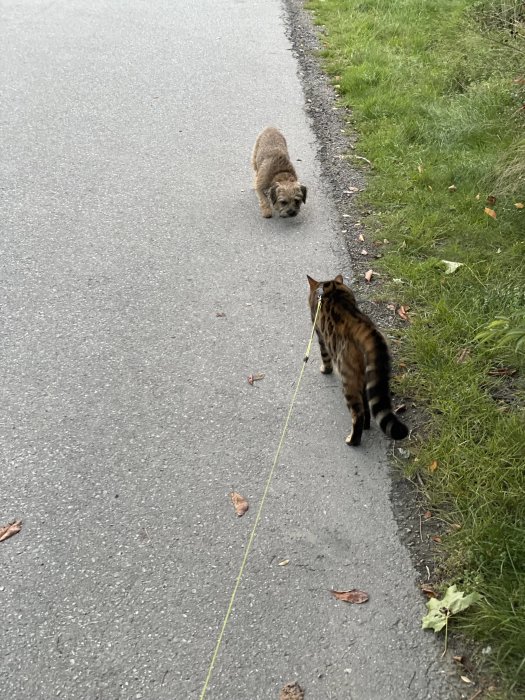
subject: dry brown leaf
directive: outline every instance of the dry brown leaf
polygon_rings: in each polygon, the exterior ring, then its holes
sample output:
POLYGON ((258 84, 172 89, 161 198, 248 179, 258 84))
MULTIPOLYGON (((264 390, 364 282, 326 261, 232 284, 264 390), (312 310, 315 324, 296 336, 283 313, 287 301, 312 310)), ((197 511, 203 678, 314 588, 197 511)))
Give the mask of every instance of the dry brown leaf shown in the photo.
POLYGON ((493 206, 496 202, 496 197, 493 195, 488 195, 487 198, 487 204, 491 206, 493 206))
POLYGON ((427 520, 431 518, 432 516, 432 515, 431 511, 428 510, 423 513, 423 519, 427 520))
POLYGON ((520 210, 525 208, 525 204, 521 203, 523 202, 519 202, 514 204, 515 208, 520 209, 520 210))
POLYGON ((405 306, 400 306, 397 310, 397 314, 405 321, 409 321, 408 312, 410 308, 411 307, 405 306))
POLYGON ((265 375, 263 374, 265 373, 253 373, 255 374, 250 374, 247 378, 248 384, 253 385, 255 381, 259 381, 263 379, 265 375))
POLYGON ((249 505, 246 499, 238 493, 233 490, 229 495, 231 499, 235 509, 235 511, 238 517, 242 517, 247 511, 249 509, 249 505))
POLYGON ((370 283, 371 280, 374 273, 372 269, 369 269, 364 275, 366 282, 370 283))
POLYGON ((442 538, 438 535, 435 535, 431 537, 432 541, 433 541, 437 543, 441 543, 442 542, 442 538))
POLYGON ((331 589, 331 593, 333 594, 335 598, 342 601, 356 604, 360 604, 368 601, 369 596, 366 592, 356 589, 352 589, 348 591, 338 591, 331 589))
POLYGON ((343 193, 347 194, 351 194, 359 192, 359 188, 357 187, 352 186, 347 189, 348 190, 343 190, 343 193))
POLYGON ((22 520, 14 521, 4 526, 0 526, 0 542, 6 540, 21 531, 22 524, 22 520))
POLYGON ((452 192, 454 192, 458 189, 457 188, 453 183, 452 185, 448 187, 448 190, 452 192))
POLYGON ((503 367, 499 368, 491 368, 488 372, 488 376, 513 376, 517 373, 516 369, 508 367, 503 367))
POLYGON ((461 364, 467 360, 470 356, 471 352, 470 348, 466 347, 461 350, 456 359, 457 363, 461 364))
POLYGON ((496 220, 497 216, 496 212, 492 209, 488 207, 485 207, 484 212, 485 213, 489 216, 496 220))
POLYGON ((281 690, 279 696, 279 700, 304 700, 305 695, 304 691, 298 683, 296 682, 286 684, 281 690))
POLYGON ((452 657, 455 662, 458 663, 462 664, 464 659, 465 658, 461 655, 455 655, 452 657))
POLYGON ((362 249, 361 251, 361 255, 365 255, 364 256, 368 255, 368 251, 366 249, 362 249))
POLYGON ((421 591, 426 595, 430 597, 436 597, 436 593, 435 592, 430 584, 425 583, 421 585, 421 591))
POLYGON ((473 684, 474 682, 472 680, 465 676, 461 676, 461 679, 464 683, 469 684, 473 684))
POLYGON ((359 241, 364 242, 365 240, 365 238, 363 234, 361 232, 358 237, 359 241))
POLYGON ((288 559, 287 559, 280 561, 278 564, 278 566, 287 566, 290 562, 290 560, 288 559))
POLYGON ((431 473, 433 473, 437 470, 438 466, 438 464, 437 460, 433 460, 431 464, 430 464, 428 468, 431 473))

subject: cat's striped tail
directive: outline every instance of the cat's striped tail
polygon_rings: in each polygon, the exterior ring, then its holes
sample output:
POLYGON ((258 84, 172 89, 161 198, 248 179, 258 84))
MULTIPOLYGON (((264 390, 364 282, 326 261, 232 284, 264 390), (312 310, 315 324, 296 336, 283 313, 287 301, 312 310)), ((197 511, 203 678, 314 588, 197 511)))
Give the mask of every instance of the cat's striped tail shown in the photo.
POLYGON ((406 425, 401 422, 392 410, 389 386, 390 370, 390 357, 387 344, 381 333, 374 327, 369 326, 364 338, 360 338, 366 357, 366 392, 371 413, 381 429, 387 436, 395 440, 401 440, 407 437, 409 431, 406 425))

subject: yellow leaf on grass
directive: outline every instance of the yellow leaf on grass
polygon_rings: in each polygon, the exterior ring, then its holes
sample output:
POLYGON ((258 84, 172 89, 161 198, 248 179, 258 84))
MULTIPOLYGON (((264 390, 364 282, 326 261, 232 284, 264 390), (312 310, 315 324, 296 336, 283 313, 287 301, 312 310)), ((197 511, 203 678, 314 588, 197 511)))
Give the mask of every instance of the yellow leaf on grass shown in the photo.
POLYGON ((485 207, 484 212, 485 213, 489 216, 496 220, 497 216, 496 212, 492 209, 488 207, 485 207))
POLYGON ((433 473, 437 470, 438 466, 438 464, 437 460, 433 460, 429 467, 428 467, 430 472, 433 473))
POLYGON ((525 207, 525 205, 521 202, 519 202, 514 204, 515 208, 520 209, 524 209, 525 207))

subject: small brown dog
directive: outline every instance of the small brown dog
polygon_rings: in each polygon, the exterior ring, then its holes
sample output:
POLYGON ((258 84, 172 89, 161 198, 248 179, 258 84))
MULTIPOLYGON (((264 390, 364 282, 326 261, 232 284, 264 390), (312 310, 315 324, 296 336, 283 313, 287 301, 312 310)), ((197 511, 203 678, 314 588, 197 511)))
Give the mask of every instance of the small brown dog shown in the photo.
POLYGON ((307 188, 298 182, 296 172, 290 160, 285 138, 276 128, 268 127, 258 135, 252 154, 252 165, 255 172, 254 188, 258 197, 261 212, 263 217, 268 218, 272 217, 272 208, 276 210, 280 217, 295 217, 299 211, 301 204, 306 202, 307 188))

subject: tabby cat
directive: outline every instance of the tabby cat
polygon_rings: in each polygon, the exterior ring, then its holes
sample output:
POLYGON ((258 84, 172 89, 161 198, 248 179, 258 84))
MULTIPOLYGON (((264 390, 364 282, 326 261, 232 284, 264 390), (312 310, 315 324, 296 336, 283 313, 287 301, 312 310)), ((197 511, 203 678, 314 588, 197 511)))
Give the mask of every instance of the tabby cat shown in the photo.
POLYGON ((343 282, 343 275, 338 275, 334 280, 318 282, 307 275, 310 287, 309 302, 313 322, 320 295, 322 300, 316 323, 316 329, 322 358, 321 373, 330 374, 334 365, 342 380, 345 398, 352 417, 352 430, 346 439, 347 445, 356 446, 360 445, 363 429, 370 428, 370 411, 385 435, 396 440, 404 439, 408 434, 408 428, 393 414, 389 390, 390 358, 386 341, 369 317, 359 310, 354 294, 343 282))

